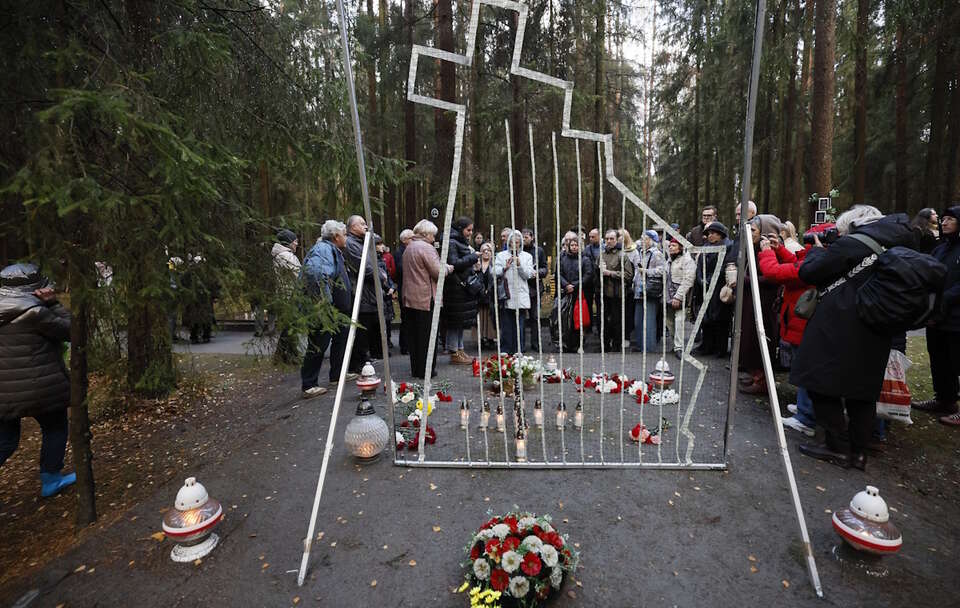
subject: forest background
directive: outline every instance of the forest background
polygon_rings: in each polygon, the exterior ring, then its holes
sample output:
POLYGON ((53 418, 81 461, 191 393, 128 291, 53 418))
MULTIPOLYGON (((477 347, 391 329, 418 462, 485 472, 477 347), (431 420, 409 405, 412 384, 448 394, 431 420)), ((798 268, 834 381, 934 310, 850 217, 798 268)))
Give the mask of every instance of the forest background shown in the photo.
MULTIPOLYGON (((72 348, 74 447, 84 444, 88 370, 120 365, 129 391, 161 396, 176 384, 168 313, 206 281, 219 284, 223 299, 267 305, 275 298, 269 249, 277 228, 290 227, 300 236, 301 256, 319 234, 321 221, 361 212, 362 206, 338 38, 336 4, 330 0, 47 0, 8 3, 0 11, 0 125, 0 261, 35 260, 68 292, 74 316, 72 348), (168 261, 203 256, 203 275, 188 288, 168 261), (93 262, 113 268, 108 290, 93 262)), ((943 207, 960 196, 960 5, 950 0, 768 0, 750 193, 761 209, 804 226, 812 216, 811 196, 837 189, 836 208, 867 201, 887 212, 943 207)), ((718 205, 727 224, 739 196, 744 120, 756 6, 729 0, 531 0, 521 64, 575 83, 572 127, 614 134, 616 175, 662 216, 687 228, 696 222, 702 205, 718 205)), ((449 0, 362 0, 346 3, 377 231, 393 246, 398 233, 445 204, 452 159, 454 116, 407 102, 405 86, 412 43, 461 52, 471 4, 449 0)), ((510 223, 504 119, 510 121, 517 226, 539 224, 539 241, 555 244, 550 135, 561 126, 562 99, 558 91, 509 75, 516 14, 484 7, 474 61, 468 70, 446 62, 421 64, 418 89, 470 107, 456 214, 470 216, 483 231, 510 223), (534 219, 527 124, 534 126, 539 209, 534 219)), ((581 147, 583 225, 596 226, 602 198, 605 225, 620 224, 621 201, 612 187, 601 190, 595 149, 581 147)), ((577 177, 573 143, 561 138, 558 151, 563 230, 576 223, 577 177)), ((637 233, 643 217, 631 206, 625 224, 637 233)), ((94 518, 91 478, 88 512, 77 513, 80 521, 94 518)), ((337 322, 330 310, 319 309, 324 323, 337 322)))

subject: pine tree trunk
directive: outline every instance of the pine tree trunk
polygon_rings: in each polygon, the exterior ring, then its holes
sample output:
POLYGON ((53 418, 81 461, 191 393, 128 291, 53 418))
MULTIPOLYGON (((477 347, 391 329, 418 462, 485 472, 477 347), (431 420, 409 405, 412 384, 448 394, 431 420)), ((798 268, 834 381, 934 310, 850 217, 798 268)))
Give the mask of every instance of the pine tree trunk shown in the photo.
POLYGON ((89 308, 86 297, 81 293, 89 287, 78 269, 78 265, 90 260, 76 260, 71 269, 71 284, 74 297, 70 331, 71 346, 70 371, 71 388, 70 401, 70 420, 69 433, 77 481, 76 498, 77 507, 75 521, 79 529, 92 523, 97 520, 96 499, 96 491, 92 463, 91 432, 87 398, 88 386, 88 361, 87 357, 89 308))
MULTIPOLYGON (((950 60, 947 33, 942 25, 944 16, 942 11, 938 11, 937 27, 935 27, 933 41, 936 48, 936 53, 930 104, 930 133, 925 164, 924 197, 923 207, 939 208, 945 201, 945 172, 942 162, 947 113, 947 91, 950 79, 949 66, 950 60)), ((919 205, 915 205, 913 211, 919 211, 919 205)), ((960 35, 954 30, 953 36, 960 35)))
MULTIPOLYGON (((832 188, 832 155, 835 81, 834 65, 835 57, 835 34, 836 0, 817 0, 815 21, 816 35, 814 53, 814 63, 811 135, 811 160, 813 189, 820 196, 825 196, 832 188)), ((809 206, 808 213, 812 219, 814 206, 809 206)))
POLYGON ((855 76, 855 124, 854 187, 853 199, 854 203, 864 203, 866 194, 866 164, 867 72, 867 46, 869 11, 869 0, 858 0, 856 39, 855 76))
POLYGON ((794 121, 797 99, 797 75, 796 64, 798 45, 802 29, 802 11, 798 0, 795 7, 796 33, 791 40, 789 58, 789 78, 785 103, 783 104, 781 121, 783 125, 781 140, 780 200, 779 209, 785 219, 793 220, 797 219, 792 208, 795 197, 792 170, 794 151, 794 121))
MULTIPOLYGON (((405 92, 403 96, 404 114, 404 156, 407 167, 408 177, 404 199, 404 222, 406 226, 411 227, 415 225, 420 216, 417 201, 417 182, 411 174, 415 171, 417 161, 416 122, 415 105, 406 98, 405 92)), ((405 0, 404 9, 405 30, 407 46, 412 53, 414 21, 414 0, 405 0)))
POLYGON ((806 0, 803 10, 803 53, 797 106, 804 109, 802 120, 797 121, 797 140, 793 156, 793 162, 791 183, 793 187, 793 191, 791 195, 788 216, 798 222, 798 229, 802 217, 806 218, 805 208, 805 201, 813 191, 809 171, 805 172, 805 167, 808 167, 807 158, 809 135, 806 127, 810 124, 808 96, 812 83, 812 37, 815 9, 815 0, 806 0))
MULTIPOLYGON (((606 0, 599 0, 596 7, 595 24, 594 57, 594 131, 598 133, 605 133, 605 107, 606 103, 604 85, 605 78, 604 71, 605 45, 606 34, 605 30, 606 8, 606 0)), ((595 222, 599 216, 599 207, 600 191, 603 187, 600 165, 595 153, 592 155, 593 169, 593 184, 592 217, 595 222)))
POLYGON ((906 212, 908 207, 907 192, 907 153, 908 149, 907 134, 907 115, 908 111, 906 51, 904 45, 904 27, 903 19, 898 17, 896 33, 895 61, 896 65, 896 90, 895 97, 896 101, 895 132, 895 211, 900 212, 906 212))

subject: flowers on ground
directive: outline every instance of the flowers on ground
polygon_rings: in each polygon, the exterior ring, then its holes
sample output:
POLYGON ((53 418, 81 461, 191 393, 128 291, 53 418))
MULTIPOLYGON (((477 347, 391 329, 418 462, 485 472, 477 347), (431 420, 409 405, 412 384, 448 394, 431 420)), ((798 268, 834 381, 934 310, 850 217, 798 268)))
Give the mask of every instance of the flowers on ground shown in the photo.
POLYGON ((473 536, 468 549, 468 559, 464 564, 466 582, 461 592, 471 587, 471 606, 489 606, 502 598, 504 605, 528 607, 540 606, 549 596, 552 591, 560 588, 565 575, 576 568, 579 556, 568 544, 567 540, 554 529, 548 516, 538 516, 528 513, 509 513, 503 517, 492 517, 473 536), (490 593, 506 594, 494 596, 490 593))

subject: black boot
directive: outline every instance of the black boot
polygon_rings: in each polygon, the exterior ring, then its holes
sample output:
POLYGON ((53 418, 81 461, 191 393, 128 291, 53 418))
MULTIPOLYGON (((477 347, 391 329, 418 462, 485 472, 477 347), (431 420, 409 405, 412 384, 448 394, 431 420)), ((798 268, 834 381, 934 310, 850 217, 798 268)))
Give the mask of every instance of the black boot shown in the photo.
POLYGON ((846 453, 833 450, 826 445, 820 444, 800 444, 798 448, 801 454, 839 466, 843 468, 850 468, 850 459, 846 453))

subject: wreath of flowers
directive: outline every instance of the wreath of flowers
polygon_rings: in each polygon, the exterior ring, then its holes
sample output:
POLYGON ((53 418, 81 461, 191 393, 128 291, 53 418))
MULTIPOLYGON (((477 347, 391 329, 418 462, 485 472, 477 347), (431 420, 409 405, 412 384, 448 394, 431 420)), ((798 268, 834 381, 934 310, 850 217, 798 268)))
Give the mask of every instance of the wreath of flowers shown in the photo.
POLYGON ((486 593, 488 604, 499 599, 502 605, 529 608, 540 606, 550 595, 552 591, 559 590, 566 574, 575 571, 580 555, 571 549, 565 537, 554 529, 549 515, 539 516, 525 512, 511 512, 502 517, 496 516, 487 521, 473 536, 467 548, 468 558, 463 564, 466 582, 461 592, 472 586, 471 598, 486 593), (500 593, 498 598, 488 592, 500 593))

